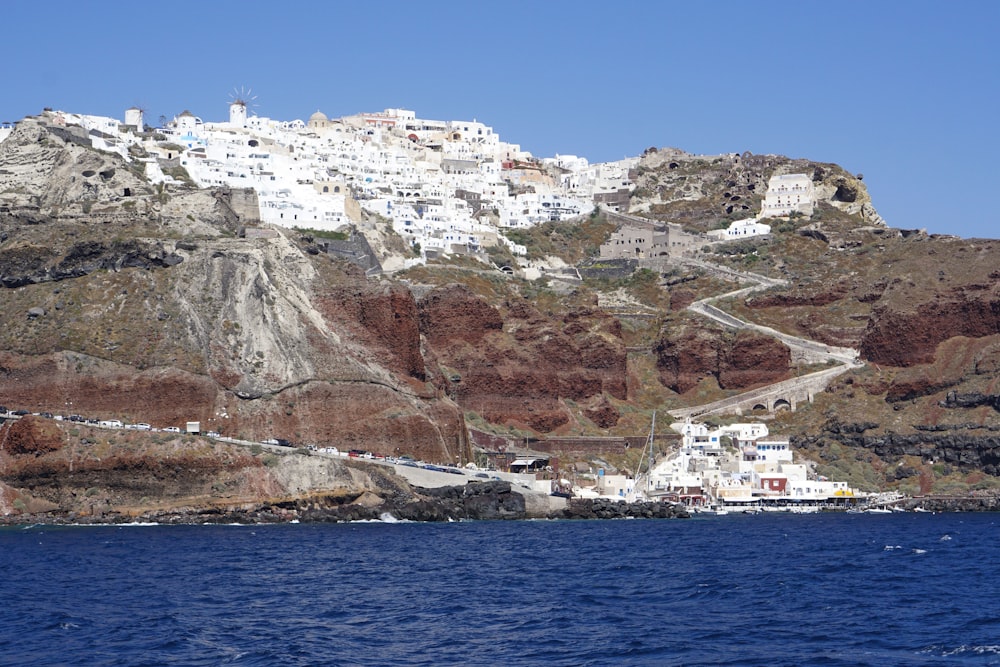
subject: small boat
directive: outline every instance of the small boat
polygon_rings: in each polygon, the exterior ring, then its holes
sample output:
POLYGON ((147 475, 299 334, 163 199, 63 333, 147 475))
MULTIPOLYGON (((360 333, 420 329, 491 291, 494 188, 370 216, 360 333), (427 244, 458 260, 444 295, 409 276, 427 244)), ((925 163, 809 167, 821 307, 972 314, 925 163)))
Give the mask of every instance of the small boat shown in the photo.
POLYGON ((873 514, 891 514, 892 510, 886 508, 880 507, 874 507, 870 508, 864 509, 864 513, 873 514))
POLYGON ((920 506, 916 506, 918 507, 914 507, 913 511, 919 513, 932 513, 932 511, 927 509, 920 506))

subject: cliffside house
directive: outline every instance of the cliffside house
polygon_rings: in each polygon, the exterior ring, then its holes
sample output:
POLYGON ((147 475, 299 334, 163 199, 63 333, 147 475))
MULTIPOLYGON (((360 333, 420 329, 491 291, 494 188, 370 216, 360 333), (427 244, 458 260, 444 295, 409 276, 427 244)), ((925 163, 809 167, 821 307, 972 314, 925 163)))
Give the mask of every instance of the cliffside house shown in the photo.
POLYGON ((783 174, 773 176, 769 179, 768 190, 762 203, 761 217, 786 217, 796 211, 808 216, 812 216, 815 200, 813 182, 807 174, 783 174))

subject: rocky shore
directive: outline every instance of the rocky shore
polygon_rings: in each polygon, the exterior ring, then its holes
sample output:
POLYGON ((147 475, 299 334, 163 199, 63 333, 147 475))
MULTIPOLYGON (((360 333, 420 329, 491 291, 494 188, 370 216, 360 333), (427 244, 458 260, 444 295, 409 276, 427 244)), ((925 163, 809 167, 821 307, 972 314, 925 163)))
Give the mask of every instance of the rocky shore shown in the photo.
POLYGON ((564 519, 689 518, 686 508, 671 503, 653 502, 626 503, 603 499, 571 499, 565 508, 543 515, 531 510, 523 494, 513 491, 509 482, 491 481, 430 489, 416 488, 414 496, 399 494, 384 499, 369 492, 358 494, 322 494, 250 505, 207 507, 180 507, 136 513, 109 512, 77 513, 40 513, 0 516, 0 525, 84 525, 141 523, 178 524, 219 524, 332 523, 377 520, 427 522, 440 522, 470 520, 521 520, 533 518, 564 519))
POLYGON ((1000 511, 1000 495, 971 495, 969 496, 930 496, 909 498, 898 504, 904 509, 912 510, 918 507, 922 509, 937 512, 987 512, 1000 511))
POLYGON ((611 499, 596 498, 598 499, 571 499, 565 509, 550 514, 548 518, 557 519, 613 519, 636 518, 656 519, 687 518, 691 517, 685 506, 667 502, 640 502, 626 503, 611 499))

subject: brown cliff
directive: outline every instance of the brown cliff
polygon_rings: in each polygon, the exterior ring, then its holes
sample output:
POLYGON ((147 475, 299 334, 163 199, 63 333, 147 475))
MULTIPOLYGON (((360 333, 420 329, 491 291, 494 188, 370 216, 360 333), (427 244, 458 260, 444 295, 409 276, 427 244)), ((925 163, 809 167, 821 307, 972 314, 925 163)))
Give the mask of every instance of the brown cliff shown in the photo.
POLYGON ((787 346, 773 338, 752 331, 741 331, 735 334, 716 329, 709 329, 688 324, 667 330, 654 347, 661 382, 672 390, 683 394, 696 387, 705 378, 714 376, 720 388, 743 390, 790 378, 791 354, 787 346))
POLYGON ((906 289, 891 290, 874 310, 860 344, 863 357, 877 363, 898 366, 909 366, 933 361, 935 349, 939 343, 954 337, 979 338, 1000 333, 1000 273, 992 271, 987 282, 962 286, 928 296, 908 295, 906 289))
POLYGON ((465 409, 477 412, 490 421, 549 433, 570 421, 566 400, 583 403, 602 424, 613 425, 618 417, 605 397, 627 400, 626 357, 618 321, 597 309, 580 308, 559 316, 546 315, 525 300, 515 298, 496 308, 463 286, 454 284, 437 288, 419 301, 421 330, 425 337, 429 362, 439 368, 443 388, 465 409))

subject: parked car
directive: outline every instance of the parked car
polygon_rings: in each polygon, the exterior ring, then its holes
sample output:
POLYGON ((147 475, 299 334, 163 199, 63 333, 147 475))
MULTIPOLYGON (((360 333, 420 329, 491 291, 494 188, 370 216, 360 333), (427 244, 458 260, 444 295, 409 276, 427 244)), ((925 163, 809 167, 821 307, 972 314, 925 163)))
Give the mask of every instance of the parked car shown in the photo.
POLYGON ((221 433, 214 431, 208 431, 205 435, 208 437, 213 438, 217 438, 221 437, 221 433))
POLYGON ((263 441, 262 440, 262 444, 271 445, 277 446, 279 443, 277 439, 271 438, 263 441))
POLYGON ((179 427, 173 426, 169 426, 162 429, 165 432, 176 433, 180 433, 181 429, 179 427))

